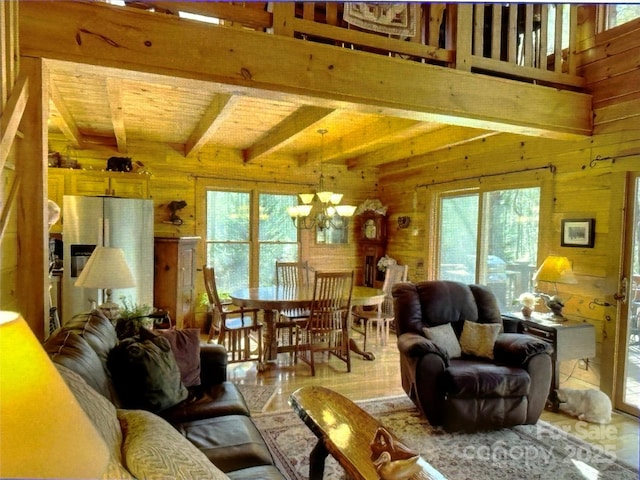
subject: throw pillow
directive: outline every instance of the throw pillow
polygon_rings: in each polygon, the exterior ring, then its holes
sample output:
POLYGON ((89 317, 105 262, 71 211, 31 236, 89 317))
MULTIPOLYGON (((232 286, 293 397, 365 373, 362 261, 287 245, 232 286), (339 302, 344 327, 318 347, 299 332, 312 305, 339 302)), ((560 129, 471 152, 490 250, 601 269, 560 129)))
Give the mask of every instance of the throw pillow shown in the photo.
POLYGON ((139 342, 137 338, 129 338, 124 340, 112 350, 109 356, 108 365, 117 391, 125 408, 140 409, 158 412, 175 405, 188 397, 188 391, 181 381, 180 371, 168 340, 163 337, 159 336, 139 342))
POLYGON ((449 358, 456 358, 461 356, 461 349, 460 344, 450 323, 446 323, 435 327, 424 327, 423 331, 427 339, 431 340, 439 347, 446 352, 449 358))
POLYGON ((121 449, 123 441, 121 426, 118 420, 115 406, 104 397, 88 385, 80 375, 62 365, 55 365, 58 371, 82 408, 104 440, 110 453, 109 462, 103 478, 114 479, 127 479, 134 478, 122 467, 122 456, 121 449))
POLYGON ((173 427, 163 419, 149 412, 138 410, 119 410, 118 415, 124 436, 123 452, 124 456, 124 461, 128 469, 136 478, 145 479, 228 479, 226 475, 210 462, 206 455, 185 438, 173 427))
POLYGON ((502 326, 498 323, 482 324, 465 320, 460 340, 460 345, 463 353, 470 355, 492 359, 494 358, 493 350, 495 342, 500 332, 502 326))
POLYGON ((142 340, 150 339, 159 335, 168 339, 170 344, 181 374, 181 379, 184 385, 188 387, 200 385, 200 373, 201 369, 200 360, 200 330, 196 328, 176 330, 177 329, 163 330, 151 330, 144 328, 140 328, 140 336, 142 340))

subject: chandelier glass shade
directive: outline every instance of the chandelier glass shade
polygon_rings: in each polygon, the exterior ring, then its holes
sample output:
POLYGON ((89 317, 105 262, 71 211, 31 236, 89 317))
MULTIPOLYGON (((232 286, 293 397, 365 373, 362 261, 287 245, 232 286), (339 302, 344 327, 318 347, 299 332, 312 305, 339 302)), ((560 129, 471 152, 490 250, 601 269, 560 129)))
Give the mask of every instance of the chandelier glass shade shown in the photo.
MULTIPOLYGON (((288 207, 287 212, 297 228, 306 229, 318 228, 321 229, 329 228, 340 229, 345 228, 347 223, 344 219, 353 216, 357 207, 350 205, 339 205, 344 194, 336 193, 324 189, 324 176, 321 172, 319 182, 317 193, 304 193, 298 194, 302 204, 288 207)), ((318 130, 324 140, 327 130, 318 130)))

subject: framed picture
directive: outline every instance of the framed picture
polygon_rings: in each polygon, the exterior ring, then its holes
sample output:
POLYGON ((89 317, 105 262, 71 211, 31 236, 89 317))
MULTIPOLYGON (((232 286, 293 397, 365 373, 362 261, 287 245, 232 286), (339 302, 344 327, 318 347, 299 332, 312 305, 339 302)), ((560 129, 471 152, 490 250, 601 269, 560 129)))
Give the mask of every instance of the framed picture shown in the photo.
POLYGON ((595 219, 567 219, 562 221, 561 246, 572 247, 594 248, 595 233, 595 219))

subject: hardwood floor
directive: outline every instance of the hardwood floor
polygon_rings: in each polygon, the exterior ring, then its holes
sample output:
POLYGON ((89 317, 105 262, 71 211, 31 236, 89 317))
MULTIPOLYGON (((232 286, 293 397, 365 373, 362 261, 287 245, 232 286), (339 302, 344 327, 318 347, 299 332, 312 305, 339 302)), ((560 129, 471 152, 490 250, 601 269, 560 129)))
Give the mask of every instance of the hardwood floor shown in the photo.
MULTIPOLYGON (((258 373, 255 362, 233 364, 228 367, 228 377, 232 382, 259 385, 276 385, 276 394, 265 410, 271 412, 289 409, 288 399, 292 392, 305 385, 321 385, 332 389, 353 400, 360 400, 388 396, 405 395, 400 383, 399 361, 395 337, 392 333, 388 346, 377 346, 373 340, 368 342, 367 349, 375 354, 376 359, 372 361, 365 360, 360 356, 352 354, 352 371, 347 374, 346 363, 334 358, 317 363, 315 377, 311 376, 309 366, 301 362, 295 365, 289 354, 279 354, 276 362, 270 365, 266 371, 258 373)), ((603 426, 588 424, 562 413, 556 413, 545 410, 541 418, 590 443, 600 445, 608 452, 614 453, 618 458, 638 468, 639 442, 639 424, 637 418, 614 412, 611 424, 603 426)), ((571 388, 597 388, 597 365, 590 366, 591 370, 583 370, 573 362, 566 362, 561 365, 560 385, 571 388)), ((352 336, 361 347, 363 338, 355 332, 352 336)))

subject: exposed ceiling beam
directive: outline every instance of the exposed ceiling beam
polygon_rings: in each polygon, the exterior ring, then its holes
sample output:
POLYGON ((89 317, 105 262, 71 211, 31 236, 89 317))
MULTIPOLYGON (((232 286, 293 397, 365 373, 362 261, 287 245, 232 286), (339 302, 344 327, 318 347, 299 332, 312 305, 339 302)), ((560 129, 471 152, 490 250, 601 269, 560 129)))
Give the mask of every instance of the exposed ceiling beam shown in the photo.
POLYGON ((246 163, 256 160, 268 154, 273 152, 279 148, 295 141, 295 136, 312 125, 329 115, 334 110, 318 107, 302 106, 284 120, 253 145, 244 151, 244 158, 246 163))
POLYGON ((591 95, 583 94, 392 58, 269 34, 214 26, 192 21, 184 21, 169 15, 153 15, 133 9, 120 8, 98 3, 70 2, 22 2, 20 15, 21 51, 25 55, 66 60, 210 81, 236 86, 238 93, 242 88, 259 90, 263 96, 283 100, 304 97, 306 103, 328 108, 343 108, 418 120, 542 137, 574 140, 590 135, 592 130, 591 95))
POLYGON ((452 146, 458 145, 497 134, 497 132, 461 127, 451 126, 447 126, 417 137, 403 143, 398 143, 348 160, 347 165, 349 169, 356 168, 373 167, 384 163, 388 163, 393 161, 416 156, 439 150, 452 146))
POLYGON ((198 153, 206 144, 208 140, 223 123, 228 117, 232 115, 233 108, 233 104, 240 100, 230 95, 216 95, 210 104, 194 130, 191 134, 185 146, 185 156, 192 156, 198 153))
POLYGON ((82 135, 79 131, 76 124, 63 99, 56 85, 49 81, 49 97, 58 113, 54 118, 56 124, 70 143, 76 148, 80 148, 83 143, 83 139, 82 135))
POLYGON ((117 148, 120 153, 126 153, 128 148, 127 145, 127 138, 124 123, 123 98, 122 87, 122 80, 115 78, 107 78, 107 87, 108 97, 111 114, 111 119, 117 144, 117 148))

